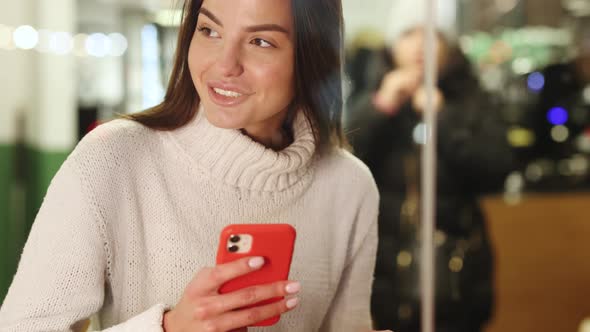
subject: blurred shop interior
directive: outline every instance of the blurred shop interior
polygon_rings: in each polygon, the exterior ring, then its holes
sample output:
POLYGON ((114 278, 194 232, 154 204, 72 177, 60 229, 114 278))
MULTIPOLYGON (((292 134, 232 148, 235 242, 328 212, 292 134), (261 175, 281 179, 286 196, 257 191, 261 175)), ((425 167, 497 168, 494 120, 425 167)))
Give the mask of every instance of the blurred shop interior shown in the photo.
MULTIPOLYGON (((438 13, 439 25, 444 28, 466 56, 482 87, 494 102, 505 126, 503 135, 514 155, 511 170, 495 191, 479 198, 494 252, 494 311, 486 327, 488 332, 533 331, 590 331, 590 0, 440 0, 438 13)), ((0 302, 4 296, 16 269, 20 252, 51 178, 79 140, 97 125, 121 114, 136 112, 158 104, 163 98, 171 68, 182 1, 162 0, 21 0, 1 2, 0 7, 0 302)), ((409 5, 410 0, 343 0, 346 29, 345 91, 352 95, 365 84, 362 77, 372 56, 389 42, 392 26, 407 16, 396 9, 409 5)), ((464 260, 460 257, 449 263, 449 270, 460 270, 464 260)), ((399 310, 401 318, 413 315, 410 307, 399 310)))

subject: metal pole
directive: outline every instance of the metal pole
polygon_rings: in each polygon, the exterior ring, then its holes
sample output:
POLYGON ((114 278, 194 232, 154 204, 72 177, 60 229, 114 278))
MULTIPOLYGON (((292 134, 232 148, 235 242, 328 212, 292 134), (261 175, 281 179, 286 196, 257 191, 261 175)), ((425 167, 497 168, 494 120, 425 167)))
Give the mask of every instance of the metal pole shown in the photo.
POLYGON ((426 140, 422 152, 422 189, 421 240, 422 246, 420 271, 422 308, 421 315, 423 332, 435 332, 435 324, 434 299, 435 294, 434 241, 435 217, 436 183, 436 120, 437 116, 434 103, 434 95, 436 87, 437 73, 437 58, 436 13, 436 0, 426 0, 425 43, 425 73, 426 106, 424 112, 424 120, 426 131, 426 140))

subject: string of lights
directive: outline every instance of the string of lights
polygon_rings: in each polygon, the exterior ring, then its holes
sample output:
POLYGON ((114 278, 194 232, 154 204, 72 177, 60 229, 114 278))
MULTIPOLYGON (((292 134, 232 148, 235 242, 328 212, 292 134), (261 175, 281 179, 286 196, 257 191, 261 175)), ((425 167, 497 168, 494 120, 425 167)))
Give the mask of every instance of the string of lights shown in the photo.
POLYGON ((29 25, 25 25, 14 27, 0 24, 0 50, 34 50, 40 53, 52 54, 65 56, 70 54, 76 56, 84 57, 88 56, 100 58, 109 56, 114 57, 119 57, 125 54, 129 45, 126 37, 120 33, 116 32, 108 34, 100 33, 85 34, 81 33, 74 35, 68 32, 60 31, 54 31, 43 29, 37 29, 29 25))

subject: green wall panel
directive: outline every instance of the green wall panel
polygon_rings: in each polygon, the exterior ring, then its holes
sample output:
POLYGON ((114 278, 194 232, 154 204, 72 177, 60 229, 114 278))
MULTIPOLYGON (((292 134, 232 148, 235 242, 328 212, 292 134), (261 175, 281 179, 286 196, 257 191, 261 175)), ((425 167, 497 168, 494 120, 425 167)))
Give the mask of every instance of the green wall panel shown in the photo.
POLYGON ((15 273, 23 245, 44 197, 51 180, 68 155, 70 151, 58 152, 52 152, 44 151, 34 148, 10 145, 0 145, 0 303, 4 298, 15 273))

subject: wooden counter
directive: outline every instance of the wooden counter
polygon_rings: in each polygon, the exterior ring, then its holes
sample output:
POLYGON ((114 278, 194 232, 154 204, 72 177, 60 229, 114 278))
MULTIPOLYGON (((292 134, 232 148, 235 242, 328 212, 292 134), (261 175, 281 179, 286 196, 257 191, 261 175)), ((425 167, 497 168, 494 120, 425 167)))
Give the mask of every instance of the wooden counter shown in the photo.
POLYGON ((482 205, 488 218, 488 225, 496 259, 495 285, 496 289, 496 302, 495 313, 486 332, 577 332, 580 323, 584 317, 590 316, 590 193, 568 194, 526 194, 518 205, 507 205, 501 197, 491 197, 482 200, 482 205))

